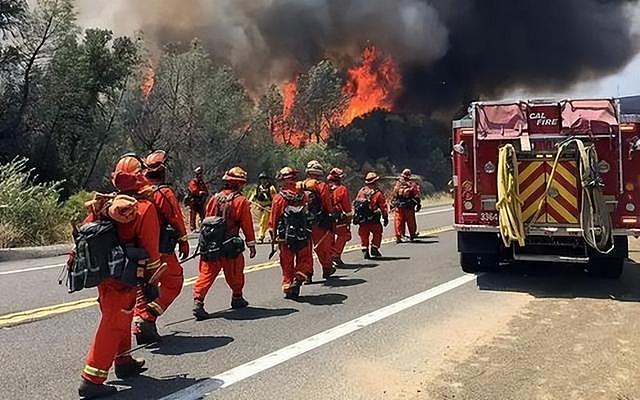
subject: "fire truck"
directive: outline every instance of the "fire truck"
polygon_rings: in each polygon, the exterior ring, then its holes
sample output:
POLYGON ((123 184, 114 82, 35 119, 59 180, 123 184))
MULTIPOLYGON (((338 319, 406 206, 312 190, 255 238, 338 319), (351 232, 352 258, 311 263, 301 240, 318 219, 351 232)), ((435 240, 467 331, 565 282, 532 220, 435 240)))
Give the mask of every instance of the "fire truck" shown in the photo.
POLYGON ((452 152, 455 223, 461 267, 466 273, 493 270, 506 263, 522 261, 580 263, 592 274, 612 278, 619 277, 628 254, 628 236, 640 237, 640 220, 637 213, 640 203, 640 118, 636 115, 625 114, 618 99, 587 99, 559 100, 541 99, 536 100, 471 103, 467 117, 453 121, 452 152))

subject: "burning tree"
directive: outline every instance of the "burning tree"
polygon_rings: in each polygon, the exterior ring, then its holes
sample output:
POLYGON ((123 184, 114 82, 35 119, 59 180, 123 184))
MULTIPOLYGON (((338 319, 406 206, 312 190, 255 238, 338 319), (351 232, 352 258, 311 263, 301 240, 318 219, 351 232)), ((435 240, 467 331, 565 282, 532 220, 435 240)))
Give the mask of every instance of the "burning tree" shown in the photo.
POLYGON ((276 119, 272 133, 275 141, 300 147, 307 142, 325 142, 334 128, 347 125, 357 118, 377 109, 389 111, 393 110, 394 102, 401 88, 401 78, 396 63, 388 56, 386 56, 372 46, 364 48, 361 62, 343 73, 329 60, 323 60, 295 79, 285 83, 282 88, 283 107, 281 115, 276 119))

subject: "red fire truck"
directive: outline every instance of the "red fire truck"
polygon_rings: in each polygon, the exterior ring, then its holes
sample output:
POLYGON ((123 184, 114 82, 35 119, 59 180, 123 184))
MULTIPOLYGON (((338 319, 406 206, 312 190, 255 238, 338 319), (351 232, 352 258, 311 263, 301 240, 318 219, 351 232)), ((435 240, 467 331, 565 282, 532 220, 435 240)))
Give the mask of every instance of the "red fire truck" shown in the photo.
POLYGON ((640 221, 638 215, 640 204, 640 120, 621 112, 619 101, 613 99, 543 100, 472 103, 467 116, 453 122, 453 149, 452 154, 455 221, 462 269, 466 272, 491 270, 506 262, 521 261, 582 263, 589 272, 600 276, 616 278, 621 274, 628 251, 627 236, 640 236, 640 221))

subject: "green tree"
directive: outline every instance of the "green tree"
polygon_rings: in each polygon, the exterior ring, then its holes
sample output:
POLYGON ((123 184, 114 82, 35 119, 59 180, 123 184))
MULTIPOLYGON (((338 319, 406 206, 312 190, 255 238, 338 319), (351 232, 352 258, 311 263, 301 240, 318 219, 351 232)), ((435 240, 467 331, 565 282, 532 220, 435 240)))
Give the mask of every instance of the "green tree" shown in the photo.
POLYGON ((297 92, 292 114, 294 119, 293 124, 297 129, 308 132, 310 141, 314 139, 318 143, 324 140, 333 123, 333 119, 345 104, 345 97, 342 89, 344 84, 337 68, 330 60, 323 60, 317 64, 311 67, 306 73, 301 75, 298 81, 297 92))

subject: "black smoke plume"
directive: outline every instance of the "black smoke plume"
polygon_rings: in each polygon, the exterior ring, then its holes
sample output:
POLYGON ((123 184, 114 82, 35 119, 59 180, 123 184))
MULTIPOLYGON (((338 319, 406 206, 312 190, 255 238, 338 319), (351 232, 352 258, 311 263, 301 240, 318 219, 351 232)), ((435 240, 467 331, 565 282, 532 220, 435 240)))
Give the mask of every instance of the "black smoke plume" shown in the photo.
POLYGON ((172 40, 187 44, 196 36, 216 56, 233 64, 251 88, 259 89, 272 82, 288 79, 325 57, 332 57, 346 66, 357 60, 361 47, 372 43, 394 57, 401 67, 404 88, 398 100, 398 110, 420 111, 452 109, 473 98, 499 96, 502 92, 515 88, 565 89, 578 82, 612 73, 624 67, 638 51, 638 39, 633 29, 632 11, 638 1, 608 0, 161 0, 112 0, 105 2, 79 0, 83 14, 108 14, 123 32, 143 31, 146 39, 160 45, 172 40))

